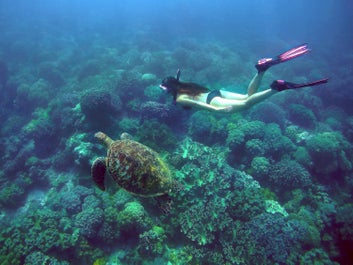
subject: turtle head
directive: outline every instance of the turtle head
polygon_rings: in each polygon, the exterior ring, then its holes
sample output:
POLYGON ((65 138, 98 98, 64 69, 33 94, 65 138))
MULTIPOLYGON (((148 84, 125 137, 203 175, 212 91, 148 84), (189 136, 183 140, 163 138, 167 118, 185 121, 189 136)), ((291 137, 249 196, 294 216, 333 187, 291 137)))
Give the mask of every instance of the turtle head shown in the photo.
POLYGON ((106 165, 105 158, 101 157, 98 157, 93 163, 91 169, 91 174, 92 178, 95 183, 100 189, 104 191, 105 189, 104 181, 105 179, 106 169, 106 165))
POLYGON ((94 136, 98 139, 101 144, 103 145, 108 149, 110 146, 114 141, 108 136, 104 133, 102 132, 96 132, 94 136))

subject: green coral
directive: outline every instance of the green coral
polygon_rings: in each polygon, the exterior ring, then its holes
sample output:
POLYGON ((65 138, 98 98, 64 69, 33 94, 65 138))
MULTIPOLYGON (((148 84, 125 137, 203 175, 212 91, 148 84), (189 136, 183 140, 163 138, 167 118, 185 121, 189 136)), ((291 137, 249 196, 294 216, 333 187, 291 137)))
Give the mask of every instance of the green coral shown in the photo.
POLYGON ((311 158, 306 148, 302 146, 299 146, 293 154, 293 157, 295 160, 296 161, 302 165, 307 168, 309 168, 313 165, 312 164, 311 158))
POLYGON ((210 115, 209 116, 207 112, 199 111, 190 116, 190 121, 188 127, 188 135, 194 140, 200 142, 204 144, 211 145, 215 144, 216 142, 223 141, 227 136, 226 129, 228 121, 225 119, 214 115, 210 115))
POLYGON ((140 203, 136 201, 134 201, 126 203, 124 208, 117 216, 117 220, 119 228, 120 226, 121 231, 141 231, 151 226, 152 223, 146 212, 144 208, 140 203))
MULTIPOLYGON (((21 261, 32 252, 39 250, 44 253, 48 253, 52 251, 58 251, 62 253, 69 249, 76 249, 78 237, 76 232, 68 228, 65 232, 59 223, 60 218, 62 218, 63 214, 59 212, 55 212, 47 208, 41 208, 28 206, 28 209, 20 214, 19 218, 14 220, 11 226, 5 229, 2 229, 0 233, 0 242, 3 246, 0 250, 0 264, 21 264, 21 261)), ((64 254, 62 258, 68 258, 64 254)))
POLYGON ((149 258, 159 256, 163 254, 165 250, 165 244, 164 242, 166 238, 165 231, 162 227, 158 226, 154 226, 149 230, 139 235, 140 241, 138 248, 139 253, 143 256, 147 258, 149 258))
POLYGON ((50 108, 45 108, 47 109, 41 108, 36 108, 34 112, 32 114, 32 120, 25 125, 23 129, 24 132, 28 134, 30 134, 41 128, 41 126, 42 124, 50 121, 50 117, 49 114, 51 110, 50 108))
POLYGON ((278 160, 284 156, 285 155, 295 150, 295 146, 291 140, 287 137, 283 135, 282 134, 281 128, 277 124, 271 123, 266 125, 266 127, 264 131, 265 134, 263 138, 263 142, 265 146, 266 154, 276 160, 278 160))
POLYGON ((315 265, 339 265, 339 263, 335 262, 330 259, 328 255, 323 249, 319 248, 315 248, 308 251, 300 258, 300 265, 314 264, 315 265))
POLYGON ((241 120, 236 124, 232 124, 232 123, 227 126, 228 134, 226 142, 227 142, 228 146, 229 144, 231 149, 241 146, 246 141, 254 138, 261 139, 263 138, 264 134, 265 123, 260 121, 252 121, 248 122, 248 121, 241 120))
POLYGON ((126 132, 131 134, 134 135, 138 131, 140 124, 138 119, 128 118, 122 118, 119 122, 119 128, 120 128, 122 132, 126 132))
POLYGON ((308 139, 306 143, 306 146, 314 164, 315 170, 319 173, 326 174, 330 174, 335 172, 339 170, 347 171, 352 169, 352 156, 351 152, 352 146, 340 133, 336 132, 323 132, 315 135, 308 139))
POLYGON ((229 213, 231 217, 235 220, 248 221, 265 210, 266 206, 265 202, 264 195, 261 191, 260 187, 254 186, 246 186, 239 190, 235 190, 232 194, 229 201, 229 213))
POLYGON ((39 79, 31 85, 23 84, 20 85, 17 89, 17 95, 16 102, 20 104, 25 104, 29 103, 34 106, 45 106, 49 103, 53 90, 51 87, 50 83, 43 79, 39 79))
POLYGON ((268 175, 270 168, 270 164, 269 160, 265 157, 259 156, 252 158, 251 167, 252 173, 254 177, 262 178, 268 175))
POLYGON ((164 124, 159 123, 155 120, 150 120, 149 122, 145 122, 141 125, 139 127, 137 131, 136 136, 137 141, 142 143, 159 152, 167 150, 175 147, 177 140, 171 128, 164 124))
POLYGON ((265 206, 266 212, 274 214, 275 213, 279 213, 286 217, 288 216, 288 214, 286 210, 280 205, 278 201, 272 200, 266 200, 265 202, 265 206))
POLYGON ((0 204, 1 208, 13 207, 14 206, 17 204, 19 199, 24 195, 25 191, 21 186, 15 183, 11 183, 0 189, 0 204))

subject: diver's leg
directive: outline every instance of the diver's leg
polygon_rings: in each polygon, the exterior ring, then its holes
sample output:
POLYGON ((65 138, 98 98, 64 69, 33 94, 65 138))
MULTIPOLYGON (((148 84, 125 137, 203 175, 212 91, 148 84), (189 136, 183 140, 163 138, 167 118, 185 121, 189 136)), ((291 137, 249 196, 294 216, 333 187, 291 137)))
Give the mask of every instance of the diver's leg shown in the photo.
POLYGON ((256 74, 250 82, 247 90, 248 96, 251 96, 256 93, 261 83, 263 76, 265 72, 260 72, 256 74))
POLYGON ((240 94, 222 90, 220 90, 222 97, 226 99, 233 100, 245 100, 250 96, 257 92, 258 89, 261 83, 264 73, 265 72, 259 72, 261 73, 257 73, 250 82, 247 89, 247 94, 240 94))
POLYGON ((233 100, 244 100, 249 96, 246 94, 241 94, 228 91, 222 90, 220 90, 220 91, 222 98, 233 100))
POLYGON ((269 89, 259 92, 253 94, 246 99, 245 104, 247 108, 252 106, 264 100, 277 92, 276 90, 272 89, 269 89))
POLYGON ((250 107, 256 104, 257 103, 262 101, 277 92, 276 90, 272 89, 268 89, 263 91, 255 93, 252 95, 243 100, 230 99, 226 98, 216 97, 211 101, 211 105, 215 107, 218 107, 223 108, 221 107, 227 108, 227 112, 234 112, 241 111, 250 107))

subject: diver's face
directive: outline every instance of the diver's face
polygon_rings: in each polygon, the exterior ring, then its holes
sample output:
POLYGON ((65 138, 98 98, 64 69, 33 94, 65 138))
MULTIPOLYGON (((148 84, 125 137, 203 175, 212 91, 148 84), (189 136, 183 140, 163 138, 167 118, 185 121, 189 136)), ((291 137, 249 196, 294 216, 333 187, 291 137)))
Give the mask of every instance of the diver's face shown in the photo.
POLYGON ((176 89, 178 84, 178 80, 176 78, 172 77, 169 77, 165 78, 162 82, 159 87, 164 91, 169 92, 170 92, 176 89))

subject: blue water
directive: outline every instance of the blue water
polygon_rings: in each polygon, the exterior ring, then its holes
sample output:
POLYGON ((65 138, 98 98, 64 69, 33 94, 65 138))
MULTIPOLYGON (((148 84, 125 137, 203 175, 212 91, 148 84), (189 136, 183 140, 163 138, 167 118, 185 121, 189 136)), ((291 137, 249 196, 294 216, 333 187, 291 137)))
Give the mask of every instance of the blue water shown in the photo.
MULTIPOLYGON (((0 264, 258 264, 353 264, 352 206, 353 178, 353 80, 353 21, 351 0, 281 1, 277 0, 231 1, 180 1, 46 0, 0 0, 0 264), (96 158, 106 156, 106 151, 93 136, 98 131, 102 131, 117 140, 124 131, 133 139, 156 151, 169 168, 172 177, 178 184, 168 193, 169 198, 143 198, 119 188, 106 173, 105 193, 96 187, 90 175, 91 165, 96 158), (243 94, 256 71, 254 66, 260 58, 272 57, 307 42, 310 53, 292 61, 275 66, 266 72, 259 91, 264 91, 277 78, 300 84, 328 77, 330 81, 324 85, 277 93, 248 109, 234 113, 220 113, 196 109, 186 110, 158 87, 161 81, 181 68, 181 81, 197 83, 210 89, 220 89, 243 94)), ((139 163, 142 158, 136 153, 130 159, 139 163)))

